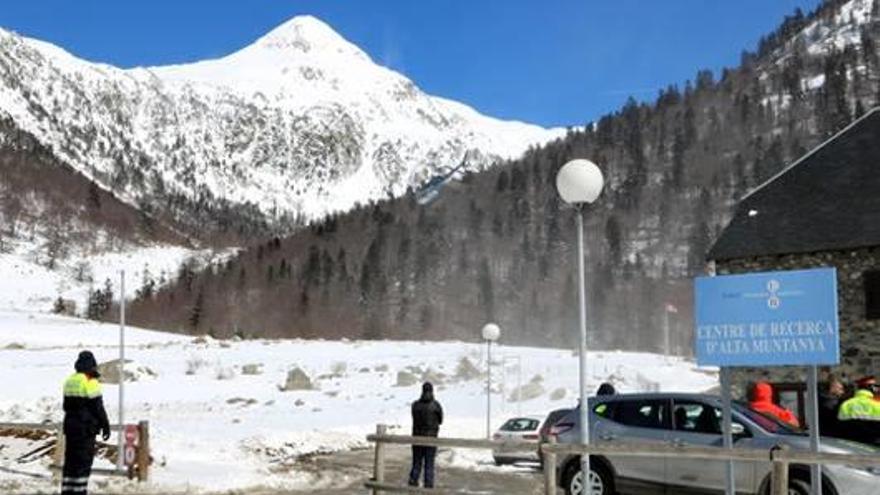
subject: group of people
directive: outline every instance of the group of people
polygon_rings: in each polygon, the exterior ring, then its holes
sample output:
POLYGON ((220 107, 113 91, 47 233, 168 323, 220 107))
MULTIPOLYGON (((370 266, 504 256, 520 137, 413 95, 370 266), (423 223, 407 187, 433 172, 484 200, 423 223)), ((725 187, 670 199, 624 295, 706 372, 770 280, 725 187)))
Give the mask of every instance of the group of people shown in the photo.
POLYGON ((865 376, 855 381, 852 393, 848 393, 845 384, 836 377, 831 377, 823 386, 819 396, 820 426, 820 431, 823 435, 837 437, 876 445, 880 445, 880 386, 874 376, 865 376))
MULTIPOLYGON (((821 435, 847 439, 871 444, 880 445, 880 386, 874 376, 865 376, 855 381, 852 393, 848 392, 848 387, 837 377, 831 376, 820 386, 818 407, 819 413, 819 427, 821 435)), ((775 403, 773 399, 773 387, 768 383, 762 381, 750 384, 747 393, 750 407, 754 410, 776 418, 794 427, 800 427, 797 416, 789 410, 775 403)))

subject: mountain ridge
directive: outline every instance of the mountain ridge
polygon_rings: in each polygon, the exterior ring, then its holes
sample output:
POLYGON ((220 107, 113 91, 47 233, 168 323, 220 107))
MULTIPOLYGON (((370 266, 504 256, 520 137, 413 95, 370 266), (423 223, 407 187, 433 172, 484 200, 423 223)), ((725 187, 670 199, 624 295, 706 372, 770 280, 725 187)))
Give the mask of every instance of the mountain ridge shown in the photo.
POLYGON ((56 46, 0 29, 0 110, 76 168, 132 205, 144 205, 178 220, 194 235, 205 223, 193 221, 193 210, 228 210, 245 207, 269 226, 288 231, 297 224, 391 195, 399 196, 437 172, 457 163, 466 151, 473 151, 471 167, 478 171, 504 159, 516 157, 530 146, 558 138, 563 132, 511 121, 491 119, 462 104, 427 95, 406 77, 379 65, 317 18, 308 16, 291 19, 244 48, 218 59, 171 66, 124 69, 85 61, 56 46))

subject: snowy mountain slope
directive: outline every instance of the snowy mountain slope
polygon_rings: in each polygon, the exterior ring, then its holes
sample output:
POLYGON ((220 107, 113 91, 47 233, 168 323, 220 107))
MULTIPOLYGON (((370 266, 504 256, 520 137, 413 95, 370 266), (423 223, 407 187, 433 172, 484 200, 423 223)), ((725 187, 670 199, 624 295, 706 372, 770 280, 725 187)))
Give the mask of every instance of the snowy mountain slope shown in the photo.
MULTIPOLYGON (((126 337, 129 369, 151 369, 125 388, 128 420, 149 420, 154 461, 151 483, 100 487, 101 493, 250 493, 257 487, 306 490, 318 481, 298 458, 316 452, 329 452, 365 446, 364 438, 382 421, 401 433, 410 426, 409 404, 418 396, 421 378, 433 380, 446 414, 442 435, 479 438, 485 433, 485 345, 456 342, 318 341, 245 340, 240 342, 193 338, 129 328, 126 337), (301 368, 311 379, 314 390, 280 391, 290 369, 301 368), (398 385, 398 372, 411 373, 417 381, 398 385), (257 374, 245 373, 245 365, 255 365, 257 374)), ((27 383, 0 396, 0 421, 37 422, 62 419, 57 391, 79 349, 90 348, 102 363, 117 356, 118 326, 74 319, 0 311, 0 379, 13 383, 27 383)), ((512 414, 540 413, 574 404, 577 387, 577 356, 567 349, 540 349, 499 345, 495 356, 521 356, 521 370, 511 361, 494 363, 493 427, 512 414), (516 403, 514 390, 521 372, 523 383, 539 383, 536 397, 516 403)), ((718 383, 714 369, 700 369, 686 360, 643 353, 590 353, 588 383, 592 391, 603 381, 612 381, 620 391, 703 391, 718 383)), ((48 458, 18 464, 9 438, 0 436, 0 492, 26 494, 49 491, 51 479, 31 480, 15 473, 25 472, 48 477, 48 458)), ((506 469, 491 467, 491 452, 477 451, 460 456, 468 469, 506 469)), ((105 385, 105 403, 112 421, 117 417, 118 387, 105 385)), ((356 480, 335 480, 343 486, 356 480)), ((103 458, 97 465, 109 467, 103 458)))
MULTIPOLYGON (((437 171, 457 164, 467 150, 479 150, 472 168, 479 169, 500 158, 516 157, 531 145, 559 137, 562 131, 488 118, 463 105, 424 94, 408 78, 373 63, 367 55, 317 19, 307 16, 292 19, 245 48, 224 58, 183 65, 125 70, 81 60, 53 45, 0 30, 0 114, 6 114, 64 160, 132 204, 149 204, 164 212, 175 195, 197 205, 220 202, 257 208, 269 221, 299 215, 312 218, 390 194, 399 195, 437 171)), ((175 211, 178 218, 187 212, 175 211)))

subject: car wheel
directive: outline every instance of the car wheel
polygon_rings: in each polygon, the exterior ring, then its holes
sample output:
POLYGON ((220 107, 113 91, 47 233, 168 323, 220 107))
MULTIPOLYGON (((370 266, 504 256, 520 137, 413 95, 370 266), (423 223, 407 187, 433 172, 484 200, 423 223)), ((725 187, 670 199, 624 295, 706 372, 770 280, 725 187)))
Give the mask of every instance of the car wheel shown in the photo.
POLYGON ((582 473, 578 464, 574 464, 569 468, 563 481, 563 484, 566 495, 611 495, 613 492, 613 487, 611 475, 601 464, 591 462, 589 482, 590 490, 586 492, 584 490, 584 481, 582 473))

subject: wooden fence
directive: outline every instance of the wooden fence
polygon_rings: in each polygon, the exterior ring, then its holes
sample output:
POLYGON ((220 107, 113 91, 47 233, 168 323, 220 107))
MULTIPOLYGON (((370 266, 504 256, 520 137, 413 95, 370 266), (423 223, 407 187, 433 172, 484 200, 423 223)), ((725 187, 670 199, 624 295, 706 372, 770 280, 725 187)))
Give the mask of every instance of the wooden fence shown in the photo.
MULTIPOLYGON (((151 461, 150 452, 149 421, 142 421, 137 424, 138 440, 135 449, 135 462, 127 469, 120 470, 96 468, 92 470, 93 474, 112 476, 127 476, 130 480, 135 478, 139 481, 148 481, 151 461)), ((35 430, 56 432, 56 441, 53 451, 53 462, 49 468, 57 473, 61 471, 63 467, 65 442, 62 425, 58 423, 0 423, 0 429, 35 430)), ((122 429, 119 424, 111 424, 111 430, 123 435, 122 429)), ((123 455, 123 452, 117 452, 117 455, 123 455)))
MULTIPOLYGON (((557 494, 557 482, 556 461, 558 455, 607 455, 664 458, 670 457, 698 459, 702 460, 768 462, 772 464, 770 495, 788 495, 789 465, 842 464, 858 467, 880 466, 880 455, 867 455, 822 453, 816 454, 805 451, 794 451, 783 445, 769 450, 686 446, 677 446, 672 444, 626 443, 580 445, 576 444, 557 444, 553 441, 540 445, 544 456, 543 469, 543 483, 545 495, 557 494)), ((385 444, 412 445, 474 449, 525 451, 538 449, 538 442, 506 441, 497 441, 477 439, 418 437, 399 435, 388 435, 386 425, 378 425, 375 434, 367 436, 367 440, 375 444, 373 478, 365 483, 365 487, 372 489, 374 495, 384 492, 397 493, 467 494, 467 490, 445 489, 428 489, 385 483, 385 444)))

